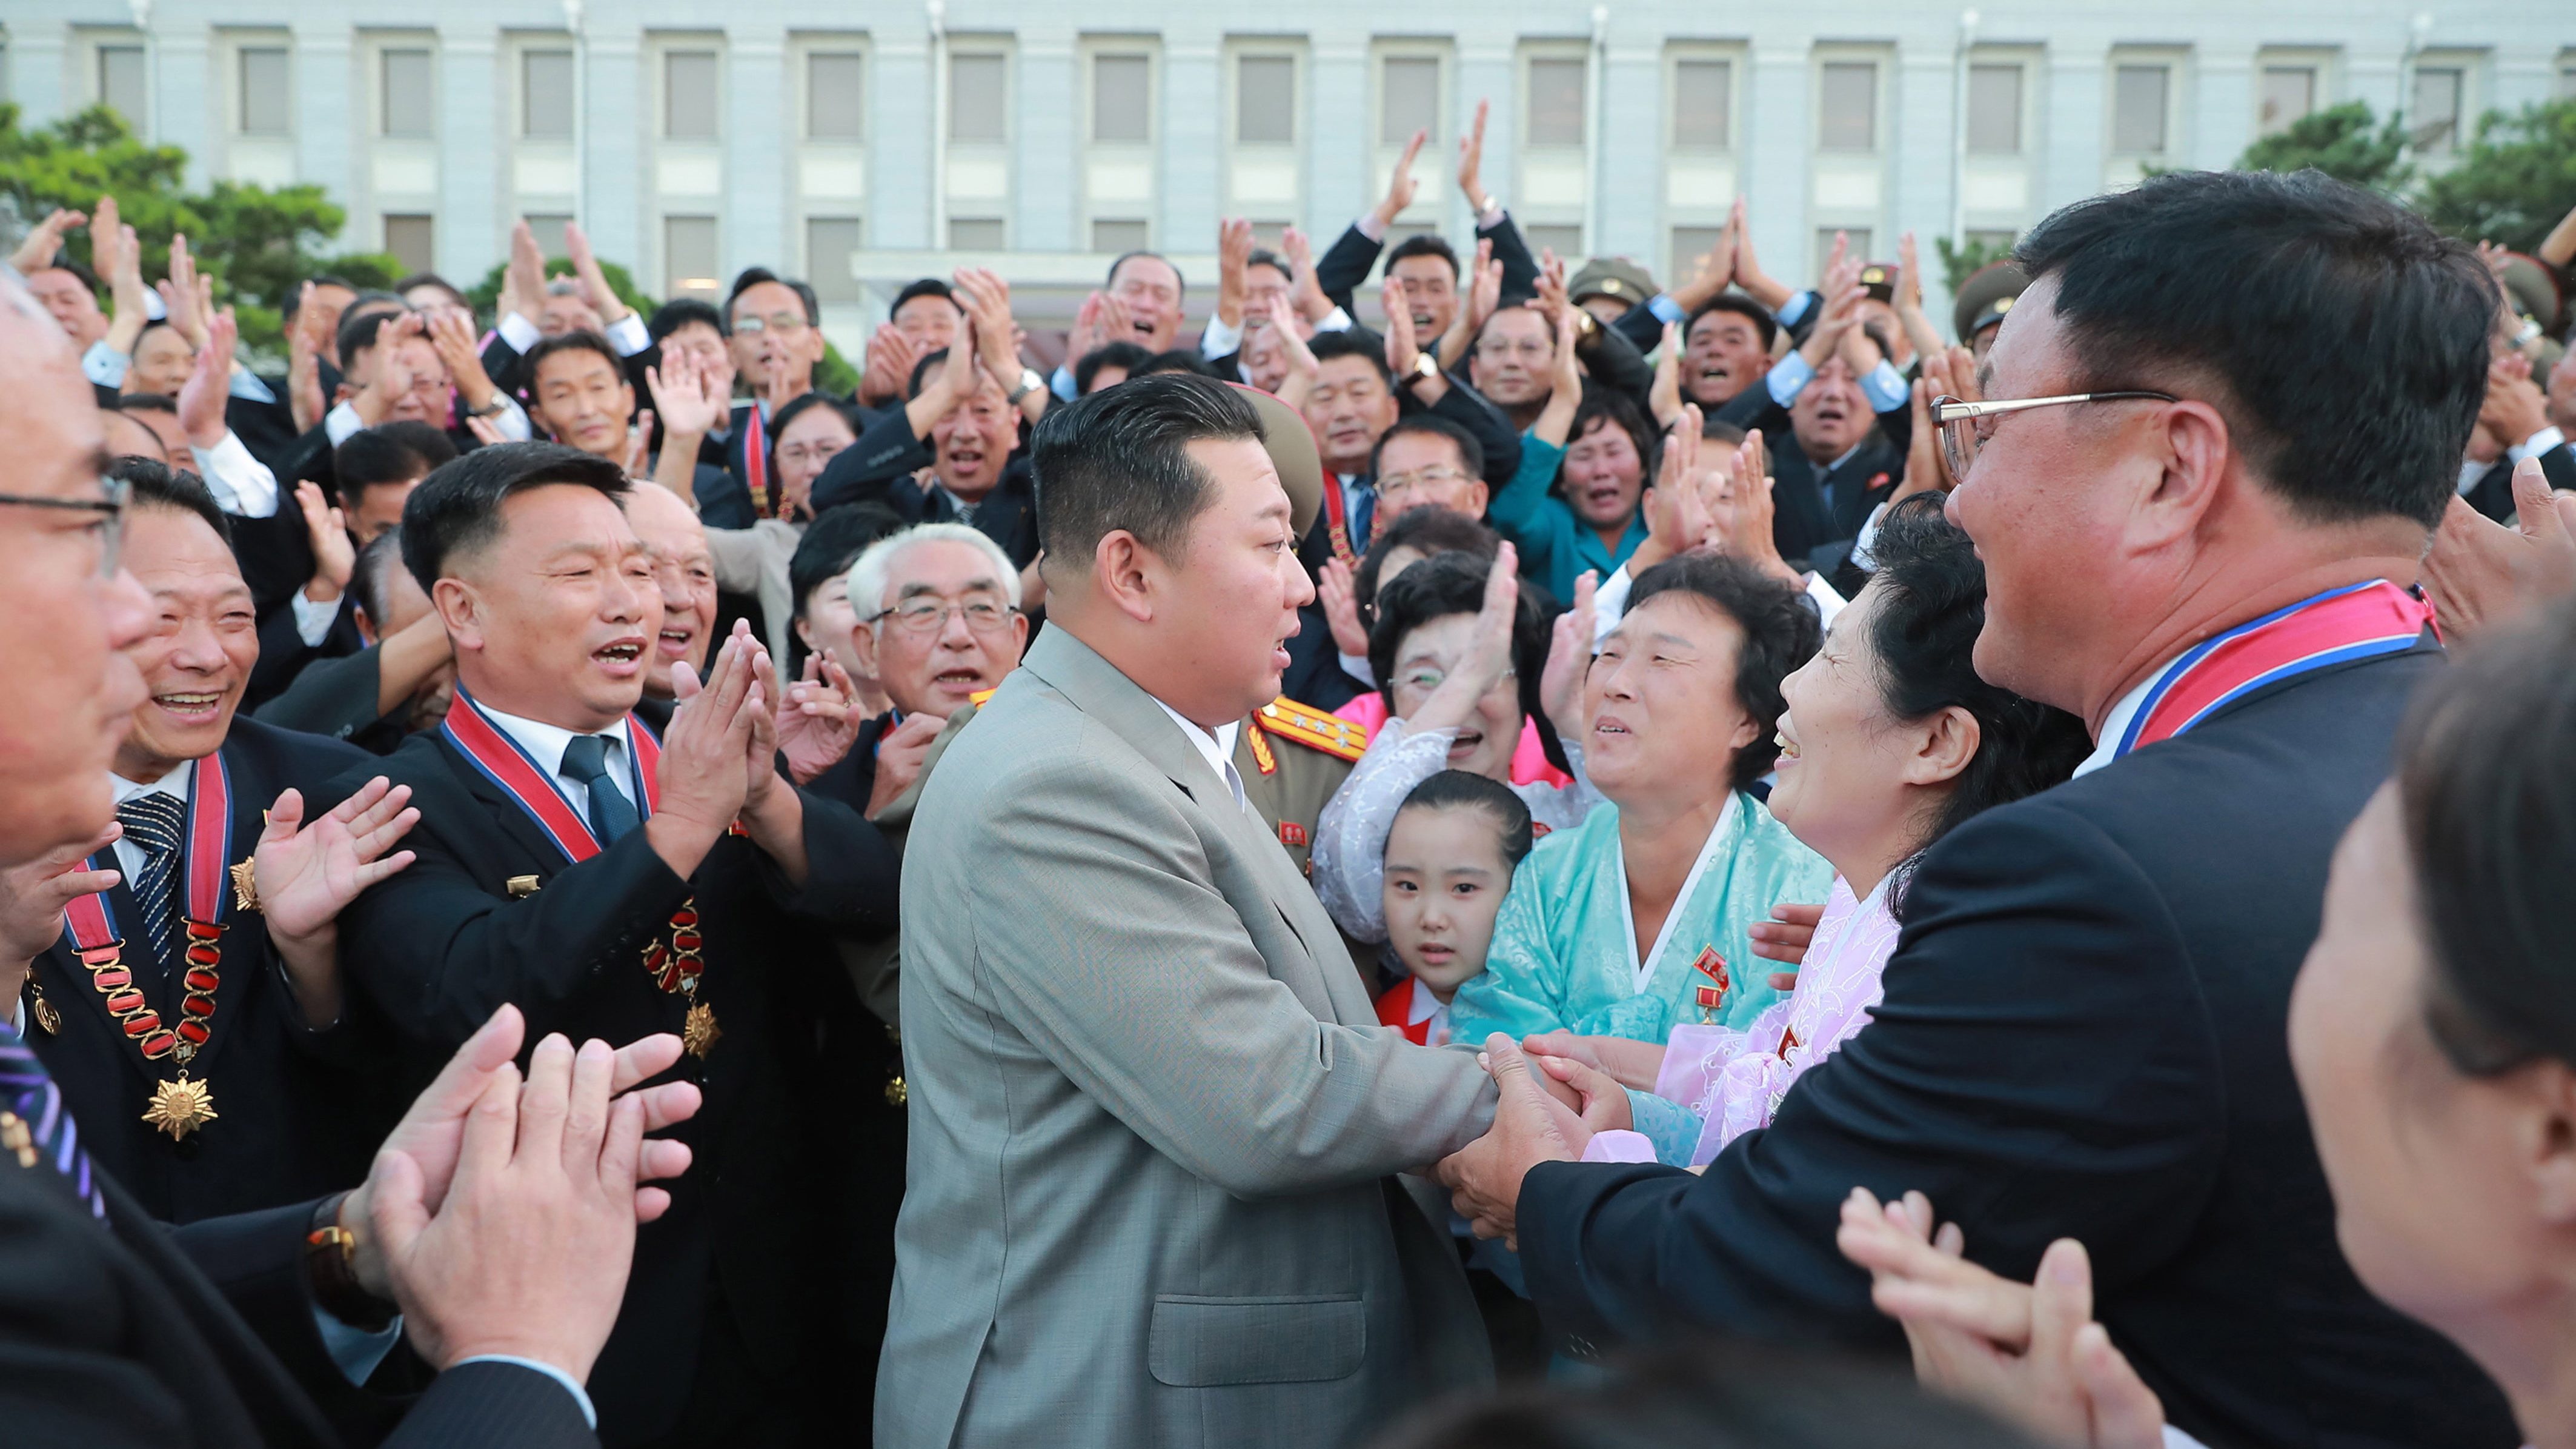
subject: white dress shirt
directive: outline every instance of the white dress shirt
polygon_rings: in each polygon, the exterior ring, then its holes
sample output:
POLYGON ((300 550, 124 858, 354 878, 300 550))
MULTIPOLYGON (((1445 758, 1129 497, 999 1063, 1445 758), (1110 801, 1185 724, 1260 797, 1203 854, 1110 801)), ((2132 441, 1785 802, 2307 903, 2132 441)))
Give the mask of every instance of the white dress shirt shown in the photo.
POLYGON ((1247 797, 1240 775, 1231 758, 1242 721, 1230 721, 1211 733, 1188 719, 1159 699, 1155 703, 1168 715, 1216 774, 1229 788, 1238 807, 1249 810, 1247 797))
MULTIPOLYGON (((1630 568, 1623 562, 1609 577, 1598 584, 1595 595, 1594 647, 1596 651, 1624 616, 1633 584, 1630 568)), ((1802 591, 1816 608, 1822 625, 1829 628, 1836 615, 1849 603, 1821 575, 1811 571, 1802 571, 1802 591)))
MULTIPOLYGON (((633 356, 653 345, 645 320, 631 308, 624 317, 604 327, 604 335, 621 356, 633 356)), ((503 315, 494 329, 498 337, 519 353, 526 354, 544 338, 537 325, 519 313, 512 312, 503 315)))
POLYGON ((2072 771, 2073 777, 2081 777, 2112 763, 2117 756, 2118 742, 2143 705, 2148 691, 2173 663, 2168 660, 2159 664, 2115 704, 2105 720, 2094 751, 2072 771))
MULTIPOLYGON (((505 713, 483 704, 483 713, 547 772, 577 813, 588 822, 588 783, 568 777, 561 768, 567 745, 580 732, 505 713)), ((627 721, 621 718, 609 729, 597 732, 609 742, 603 761, 611 785, 637 805, 629 782, 627 721)))

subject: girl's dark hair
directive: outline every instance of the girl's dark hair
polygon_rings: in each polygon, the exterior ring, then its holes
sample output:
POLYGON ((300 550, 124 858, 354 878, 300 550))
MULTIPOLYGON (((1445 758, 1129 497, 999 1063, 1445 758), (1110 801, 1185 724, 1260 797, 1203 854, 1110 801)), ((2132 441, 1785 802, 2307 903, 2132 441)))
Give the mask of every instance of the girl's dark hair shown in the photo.
POLYGON ((1924 848, 1986 809, 2045 790, 2067 779, 2093 747, 2083 722, 2069 713, 2024 698, 1981 679, 1973 665, 1973 647, 1985 621, 1986 589, 1983 567, 1967 534, 1946 518, 1939 494, 1924 494, 1898 503, 1883 515, 1872 551, 1881 603, 1871 622, 1870 644, 1883 704, 1898 720, 1919 720, 1954 705, 1968 711, 1980 730, 1979 746, 1913 856, 1900 866, 1890 894, 1902 919, 1905 882, 1924 848))
POLYGON ((2576 980, 2567 943, 2576 936, 2576 732, 2576 606, 2563 605, 2505 638, 2483 641, 2429 681, 2400 735, 2396 776, 2407 848, 2430 965, 2424 1016, 2431 1035, 2453 1066, 2466 1076, 2492 1078, 2544 1057, 2576 1063, 2576 980))
POLYGON ((1376 600, 1385 557, 1397 548, 1409 548, 1427 558, 1445 552, 1475 553, 1490 559, 1499 545, 1499 534, 1481 522, 1442 508, 1414 508, 1398 516, 1377 532, 1354 574, 1353 587, 1362 627, 1374 626, 1376 600))
MULTIPOLYGON (((1449 552, 1430 557, 1403 572, 1377 594, 1377 617, 1370 634, 1370 661, 1381 697, 1391 715, 1396 711, 1392 683, 1397 653, 1405 636, 1425 624, 1455 614, 1477 615, 1482 607, 1487 577, 1494 563, 1493 555, 1449 552)), ((1516 603, 1513 637, 1513 660, 1523 716, 1544 722, 1544 709, 1537 696, 1550 642, 1551 620, 1525 584, 1516 603)))
POLYGON ((1417 784, 1398 808, 1397 816, 1414 809, 1472 808, 1486 812, 1501 832, 1500 849, 1507 864, 1515 869, 1530 852, 1535 835, 1529 807, 1503 783, 1469 771, 1444 769, 1417 784))
MULTIPOLYGON (((812 593, 827 582, 843 577, 861 552, 877 540, 905 528, 905 521, 884 504, 872 501, 827 509, 808 525, 792 555, 789 566, 792 618, 803 619, 812 593)), ((798 677, 808 651, 801 636, 790 630, 786 678, 798 677)))
POLYGON ((1733 556, 1693 552, 1657 564, 1636 578, 1625 613, 1631 616, 1650 599, 1665 593, 1687 593, 1733 620, 1744 637, 1734 668, 1736 700, 1757 725, 1756 739, 1736 752, 1731 785, 1744 790, 1771 769, 1778 755, 1776 724, 1784 709, 1781 682, 1816 652, 1822 634, 1816 610, 1802 593, 1733 556))
MULTIPOLYGON (((1623 391, 1587 383, 1566 436, 1568 451, 1591 431, 1596 420, 1604 420, 1628 433, 1640 462, 1640 490, 1654 482, 1659 464, 1661 435, 1645 412, 1623 391)), ((1563 467, 1560 461, 1558 475, 1552 486, 1563 497, 1563 467)))

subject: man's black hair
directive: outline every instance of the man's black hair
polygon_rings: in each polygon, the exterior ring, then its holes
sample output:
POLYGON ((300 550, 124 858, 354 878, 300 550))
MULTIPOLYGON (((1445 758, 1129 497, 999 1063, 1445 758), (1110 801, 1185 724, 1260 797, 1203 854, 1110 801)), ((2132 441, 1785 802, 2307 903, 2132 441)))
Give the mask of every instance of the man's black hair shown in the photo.
POLYGON ((1295 274, 1289 262, 1279 254, 1268 249, 1256 248, 1249 253, 1245 264, 1247 272, 1251 267, 1270 267, 1293 285, 1295 281, 1295 274))
POLYGON ((1462 468, 1470 479, 1482 479, 1485 466, 1484 450, 1474 435, 1457 422, 1433 413, 1424 412, 1402 417, 1379 437, 1371 452, 1370 469, 1372 477, 1380 472, 1379 459, 1388 442, 1405 434, 1428 434, 1446 439, 1456 448, 1462 468))
POLYGON ((817 516, 802 535, 788 565, 793 618, 804 618, 808 599, 816 590, 845 575, 860 554, 871 544, 908 526, 901 516, 885 505, 873 501, 830 508, 817 516))
POLYGON ((735 278, 729 291, 723 311, 729 319, 734 303, 751 287, 765 283, 775 283, 785 286, 799 297, 808 325, 819 325, 819 300, 813 288, 805 281, 781 277, 766 267, 755 266, 746 269, 735 278))
POLYGON ((2488 335, 2499 301, 2498 287, 2470 250, 2397 202, 2311 170, 2285 175, 2266 172, 2175 172, 2058 210, 2025 236, 2014 256, 2035 284, 2054 283, 2053 314, 2064 324, 2075 367, 2060 391, 2151 389, 2211 403, 2227 416, 2238 452, 2304 518, 2323 523, 2401 515, 2431 530, 2441 519, 2487 387, 2488 335))
POLYGON ((342 508, 355 510, 369 487, 418 480, 459 455, 454 443, 443 431, 426 422, 397 420, 352 432, 333 452, 332 466, 342 508))
POLYGON ((111 406, 114 410, 127 413, 144 412, 158 412, 176 415, 178 408, 176 399, 166 394, 152 393, 121 394, 111 406))
POLYGON ((106 473, 128 486, 128 508, 155 508, 192 514, 203 520, 230 549, 233 543, 233 526, 202 479, 194 472, 175 469, 159 461, 128 455, 114 459, 106 473))
POLYGON ((1635 579, 1625 613, 1631 619, 1648 600, 1665 593, 1686 594, 1735 622, 1742 636, 1734 668, 1734 695, 1756 725, 1755 739, 1735 754, 1732 788, 1745 789, 1770 770, 1778 757, 1777 722, 1786 707, 1780 685, 1816 652, 1822 631, 1816 610, 1802 593, 1733 556, 1691 552, 1653 566, 1635 579))
MULTIPOLYGON (((291 323, 299 313, 302 299, 302 289, 300 284, 288 292, 281 310, 281 321, 291 323)), ((321 274, 305 279, 312 287, 336 286, 350 291, 354 294, 359 290, 354 284, 333 274, 321 274)))
POLYGON ((541 364, 552 357, 573 351, 587 351, 607 361, 613 375, 622 383, 626 380, 623 359, 603 335, 584 328, 574 328, 554 337, 542 339, 523 355, 519 370, 531 398, 537 395, 541 364))
POLYGON ((353 563, 349 592, 380 640, 386 632, 393 569, 401 564, 401 529, 398 525, 386 530, 359 548, 353 563))
POLYGON ((957 306, 952 285, 948 281, 933 277, 923 277, 908 284, 898 293, 888 311, 889 318, 910 301, 923 296, 936 296, 957 306))
POLYGON ((408 495, 401 522, 403 561, 425 593, 433 593, 451 558, 486 547, 501 535, 501 508, 513 495, 547 485, 589 486, 622 504, 630 485, 618 463, 555 443, 515 442, 479 447, 438 468, 408 495))
POLYGON ((1119 368, 1129 378, 1142 372, 1156 355, 1140 344, 1121 340, 1107 343, 1086 354, 1076 362, 1074 369, 1077 396, 1088 394, 1098 372, 1105 366, 1119 368))
POLYGON ((1748 296, 1735 293, 1721 293, 1703 304, 1690 314, 1682 330, 1685 346, 1692 327, 1703 317, 1712 313, 1723 312, 1742 316, 1754 324, 1766 353, 1773 346, 1779 327, 1777 319, 1771 310, 1748 296))
POLYGON ((1318 332, 1308 343, 1308 349, 1319 364, 1335 358, 1353 356, 1367 359, 1383 383, 1391 388, 1394 381, 1385 361, 1383 340, 1376 334, 1356 326, 1348 329, 1318 332))
POLYGON ((1174 272, 1177 295, 1176 300, 1186 297, 1186 281, 1177 265, 1161 253, 1146 249, 1135 249, 1121 254, 1115 258, 1106 275, 1104 286, 1113 288, 1119 271, 1128 261, 1138 258, 1148 258, 1162 262, 1174 272))
POLYGON ((1216 379, 1218 374, 1213 364, 1194 348, 1180 347, 1153 354, 1140 368, 1133 369, 1130 376, 1180 372, 1216 379))
POLYGON ((700 298, 680 296, 664 303, 653 313, 647 324, 648 336, 657 344, 685 326, 698 323, 710 327, 721 337, 730 337, 729 319, 726 313, 700 298))
POLYGON ((423 271, 403 278, 395 283, 391 290, 398 295, 406 296, 413 289, 423 286, 435 286, 461 301, 465 300, 463 291, 434 271, 423 271))
POLYGON ((91 267, 73 258, 63 251, 58 251, 53 259, 37 266, 33 270, 62 270, 76 278, 95 296, 101 289, 101 283, 91 267))
POLYGON ((1435 256, 1444 262, 1451 273, 1454 283, 1461 274, 1457 253, 1445 239, 1435 234, 1423 233, 1406 238, 1387 253, 1385 264, 1385 275, 1392 276, 1395 263, 1412 257, 1426 255, 1435 256))
POLYGON ((1041 546, 1049 556, 1081 571, 1090 569, 1101 538, 1123 529, 1160 556, 1176 558, 1194 520, 1213 502, 1217 483, 1187 450, 1189 443, 1207 439, 1260 441, 1260 416, 1236 388, 1191 374, 1160 374, 1140 378, 1048 410, 1036 428, 1031 449, 1041 546))
POLYGON ((344 310, 335 341, 335 353, 343 374, 353 370, 357 356, 378 345, 381 329, 408 311, 398 304, 389 308, 371 308, 362 303, 354 303, 344 310))

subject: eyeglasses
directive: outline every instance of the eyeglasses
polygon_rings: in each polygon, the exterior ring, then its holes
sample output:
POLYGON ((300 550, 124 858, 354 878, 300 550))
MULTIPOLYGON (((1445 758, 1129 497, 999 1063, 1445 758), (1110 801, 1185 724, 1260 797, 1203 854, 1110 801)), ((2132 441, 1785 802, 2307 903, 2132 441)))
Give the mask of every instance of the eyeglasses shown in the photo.
POLYGON ((1945 459, 1955 480, 1964 480, 1986 436, 1978 430, 1978 420, 2043 407, 2083 403, 2133 400, 2180 401, 2172 395, 2150 390, 2121 390, 2044 397, 1977 402, 1965 402, 1945 395, 1932 400, 1931 412, 1940 429, 1945 459))
POLYGON ((778 458, 783 462, 823 464, 846 448, 848 443, 830 440, 784 445, 777 449, 778 458))
POLYGON ((801 335, 812 325, 803 315, 791 313, 779 313, 766 318, 754 315, 736 317, 731 324, 736 335, 758 335, 765 331, 791 337, 801 335))
POLYGON ((129 487, 123 480, 102 476, 98 481, 104 497, 93 499, 71 499, 0 492, 0 504, 99 514, 95 534, 101 543, 99 577, 112 580, 120 568, 122 527, 129 487))
POLYGON ((890 619, 900 631, 913 636, 927 636, 942 632, 952 611, 962 615, 969 630, 977 634, 991 634, 1004 630, 1018 609, 982 600, 957 603, 927 598, 913 600, 870 616, 865 622, 872 624, 890 619))
POLYGON ((1376 481, 1375 490, 1381 501, 1397 498, 1418 489, 1431 489, 1449 483, 1466 481, 1469 476, 1462 470, 1444 465, 1435 465, 1409 473, 1386 474, 1376 481))

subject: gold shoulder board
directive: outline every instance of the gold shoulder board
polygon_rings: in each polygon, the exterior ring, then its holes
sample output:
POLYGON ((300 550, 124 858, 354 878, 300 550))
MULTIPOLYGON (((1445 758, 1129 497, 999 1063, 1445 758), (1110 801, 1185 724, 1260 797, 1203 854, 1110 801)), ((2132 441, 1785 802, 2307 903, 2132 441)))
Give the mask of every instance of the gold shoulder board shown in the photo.
POLYGON ((1265 732, 1353 762, 1359 760, 1368 746, 1368 733, 1363 726, 1282 696, 1261 708, 1257 717, 1265 732))
POLYGON ((980 708, 998 691, 998 687, 969 693, 970 703, 980 708))

